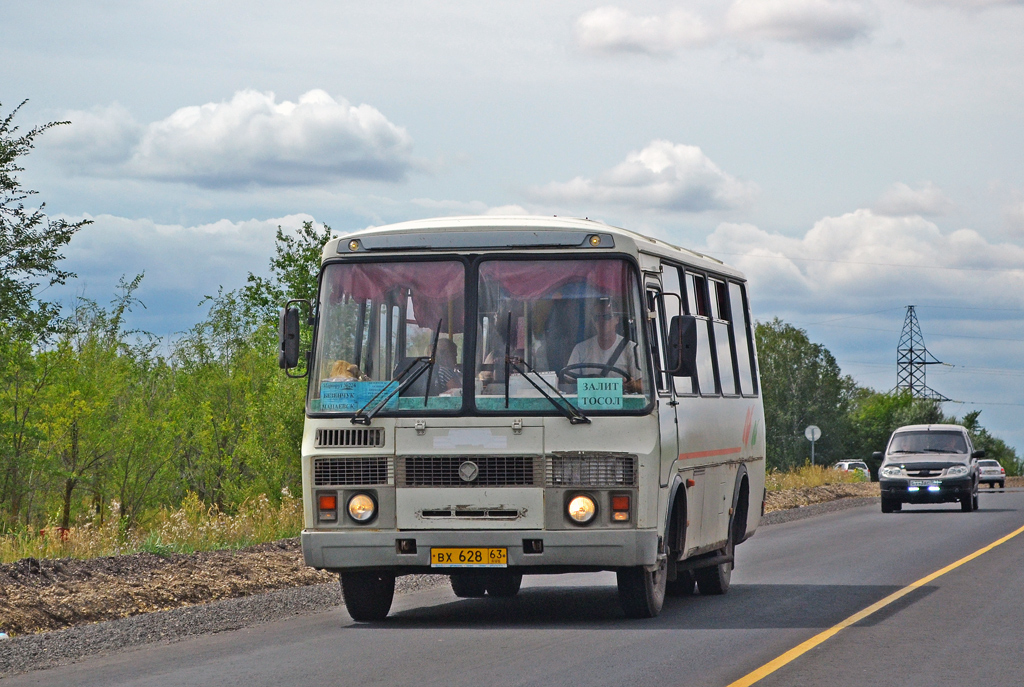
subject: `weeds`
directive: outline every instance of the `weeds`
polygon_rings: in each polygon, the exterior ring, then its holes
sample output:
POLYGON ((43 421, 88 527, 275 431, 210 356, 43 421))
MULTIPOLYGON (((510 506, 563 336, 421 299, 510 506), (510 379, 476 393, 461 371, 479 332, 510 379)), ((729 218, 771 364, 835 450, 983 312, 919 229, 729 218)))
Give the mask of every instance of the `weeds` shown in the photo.
POLYGON ((847 472, 821 466, 806 464, 804 466, 785 472, 769 470, 766 476, 766 486, 768 491, 778 491, 786 489, 791 489, 821 486, 826 484, 867 482, 867 478, 861 472, 853 471, 847 472))
POLYGON ((47 559, 62 558, 90 558, 146 552, 162 556, 206 550, 243 548, 255 544, 296 536, 302 528, 302 500, 285 495, 277 506, 263 494, 242 503, 234 515, 223 513, 215 506, 205 505, 194 493, 189 493, 179 508, 172 510, 163 508, 147 517, 141 525, 125 533, 118 518, 109 518, 102 524, 95 521, 80 522, 66 530, 52 527, 37 531, 23 530, 0 537, 0 563, 8 563, 25 558, 47 559))

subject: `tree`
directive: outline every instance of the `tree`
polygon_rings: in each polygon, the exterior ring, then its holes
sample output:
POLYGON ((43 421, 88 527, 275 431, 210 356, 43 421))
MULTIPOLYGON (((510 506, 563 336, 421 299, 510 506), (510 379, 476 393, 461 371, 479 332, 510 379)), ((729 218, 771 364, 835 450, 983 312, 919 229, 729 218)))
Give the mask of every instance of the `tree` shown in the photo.
POLYGON ((757 323, 755 328, 765 411, 767 464, 769 468, 783 469, 803 464, 809 457, 809 445, 804 436, 805 427, 814 423, 822 429, 822 438, 816 442, 815 449, 821 463, 837 461, 843 457, 843 450, 849 435, 848 410, 856 386, 850 376, 843 376, 834 357, 824 346, 810 342, 805 331, 775 319, 767 323, 757 323))
POLYGON ((57 263, 64 258, 58 251, 70 241, 74 233, 91 222, 85 219, 71 224, 64 219, 49 220, 44 213, 45 203, 35 208, 25 206, 25 201, 37 192, 23 188, 16 174, 24 170, 17 162, 34 147, 35 139, 48 129, 68 122, 53 122, 35 127, 20 136, 13 122, 24 101, 0 122, 0 325, 17 329, 14 334, 24 338, 26 331, 39 335, 45 333, 57 318, 58 310, 55 304, 37 300, 33 292, 39 284, 38 279, 48 279, 50 284, 63 284, 72 274, 59 268, 57 263))
POLYGON ((1024 470, 1024 466, 1013 448, 1009 446, 1002 440, 992 436, 979 422, 980 409, 967 414, 960 422, 969 432, 976 450, 984 450, 986 459, 996 459, 1009 475, 1020 475, 1024 470))
POLYGON ((324 223, 322 230, 318 232, 312 221, 306 221, 296 236, 289 235, 278 225, 276 236, 276 255, 270 259, 271 279, 249 274, 246 286, 242 289, 241 300, 261 321, 276 326, 279 309, 291 298, 315 301, 323 247, 331 237, 332 229, 324 223))

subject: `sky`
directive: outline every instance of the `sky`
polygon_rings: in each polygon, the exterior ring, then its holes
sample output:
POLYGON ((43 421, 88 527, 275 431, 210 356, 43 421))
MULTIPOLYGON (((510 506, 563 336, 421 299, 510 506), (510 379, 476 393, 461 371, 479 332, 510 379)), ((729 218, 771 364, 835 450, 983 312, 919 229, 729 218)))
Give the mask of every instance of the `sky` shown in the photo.
POLYGON ((10 0, 0 20, 0 114, 29 99, 15 120, 24 130, 46 121, 71 121, 48 131, 25 162, 21 181, 38 192, 50 216, 93 220, 67 246, 65 265, 79 277, 39 295, 67 303, 80 296, 107 302, 121 277, 145 273, 132 325, 169 339, 203 318, 202 296, 242 286, 248 273, 266 274, 277 226, 294 231, 304 220, 328 225, 338 234, 392 222, 447 215, 520 213, 590 217, 707 253, 743 270, 749 279, 753 315, 763 322, 778 316, 833 352, 845 374, 881 392, 896 386, 896 350, 908 305, 915 305, 927 348, 942 364, 927 368, 927 385, 955 401, 943 409, 956 416, 981 409, 981 423, 1024 454, 1024 45, 1024 0, 740 0, 606 4, 598 2, 381 3, 327 2, 49 2, 44 13, 34 1, 10 0))

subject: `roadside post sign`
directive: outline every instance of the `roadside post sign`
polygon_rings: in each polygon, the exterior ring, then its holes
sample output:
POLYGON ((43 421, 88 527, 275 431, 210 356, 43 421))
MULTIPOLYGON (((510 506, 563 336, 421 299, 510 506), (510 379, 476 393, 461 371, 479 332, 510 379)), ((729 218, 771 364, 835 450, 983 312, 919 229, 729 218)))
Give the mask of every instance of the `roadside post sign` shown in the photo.
POLYGON ((811 443, 811 464, 814 466, 815 462, 814 445, 817 439, 821 438, 821 432, 820 428, 814 425, 810 425, 806 427, 804 435, 811 443))

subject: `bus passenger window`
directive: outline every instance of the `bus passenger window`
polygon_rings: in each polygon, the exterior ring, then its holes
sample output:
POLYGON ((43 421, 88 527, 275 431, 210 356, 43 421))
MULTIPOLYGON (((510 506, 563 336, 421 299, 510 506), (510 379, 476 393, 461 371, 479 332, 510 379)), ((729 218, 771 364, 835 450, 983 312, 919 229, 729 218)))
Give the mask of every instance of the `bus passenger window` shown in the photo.
POLYGON ((697 351, 697 384, 700 394, 704 396, 710 396, 717 395, 710 339, 710 322, 708 316, 706 281, 703 276, 687 272, 686 277, 688 313, 696 317, 698 346, 697 351))
POLYGON ((742 285, 730 281, 729 288, 731 309, 734 335, 736 344, 740 386, 743 395, 751 395, 755 393, 754 371, 751 364, 752 352, 747 316, 747 312, 742 285))
POLYGON ((737 390, 733 362, 733 350, 728 311, 728 296, 725 282, 713 279, 708 283, 711 287, 710 292, 717 363, 722 392, 726 395, 737 395, 737 390))

